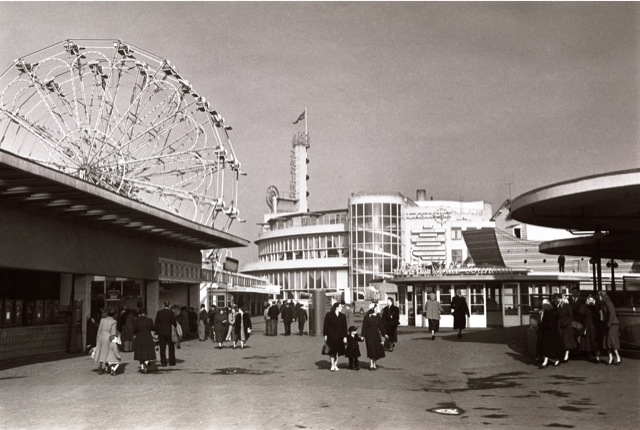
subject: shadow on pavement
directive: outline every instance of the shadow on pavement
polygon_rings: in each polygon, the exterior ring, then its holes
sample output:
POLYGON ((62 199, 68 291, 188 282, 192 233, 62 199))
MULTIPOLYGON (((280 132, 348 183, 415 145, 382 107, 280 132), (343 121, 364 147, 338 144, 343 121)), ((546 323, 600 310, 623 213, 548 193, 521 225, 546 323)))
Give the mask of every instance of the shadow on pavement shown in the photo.
POLYGON ((52 362, 85 356, 90 359, 88 355, 84 353, 75 353, 62 352, 58 353, 53 353, 28 357, 21 357, 14 359, 0 360, 0 371, 3 370, 40 363, 52 362))

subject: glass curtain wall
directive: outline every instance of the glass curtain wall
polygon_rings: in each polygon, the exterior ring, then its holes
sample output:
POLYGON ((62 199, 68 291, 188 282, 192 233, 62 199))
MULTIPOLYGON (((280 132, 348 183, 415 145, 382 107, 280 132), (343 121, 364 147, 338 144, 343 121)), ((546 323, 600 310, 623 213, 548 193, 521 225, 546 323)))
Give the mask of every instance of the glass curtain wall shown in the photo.
POLYGON ((374 279, 392 275, 393 269, 397 268, 401 260, 401 235, 402 208, 401 203, 377 202, 369 203, 355 203, 350 205, 350 260, 351 278, 354 295, 353 299, 357 300, 359 296, 364 298, 364 290, 374 279))

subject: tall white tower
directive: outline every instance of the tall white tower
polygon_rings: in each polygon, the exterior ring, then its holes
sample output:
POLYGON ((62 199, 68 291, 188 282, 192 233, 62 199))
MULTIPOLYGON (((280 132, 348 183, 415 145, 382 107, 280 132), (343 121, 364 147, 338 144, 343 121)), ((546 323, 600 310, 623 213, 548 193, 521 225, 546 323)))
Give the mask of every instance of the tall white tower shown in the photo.
POLYGON ((308 212, 308 201, 307 199, 309 194, 308 189, 307 182, 309 178, 308 173, 308 149, 310 146, 308 133, 301 132, 293 137, 292 144, 291 167, 291 173, 290 196, 295 202, 297 212, 308 212))

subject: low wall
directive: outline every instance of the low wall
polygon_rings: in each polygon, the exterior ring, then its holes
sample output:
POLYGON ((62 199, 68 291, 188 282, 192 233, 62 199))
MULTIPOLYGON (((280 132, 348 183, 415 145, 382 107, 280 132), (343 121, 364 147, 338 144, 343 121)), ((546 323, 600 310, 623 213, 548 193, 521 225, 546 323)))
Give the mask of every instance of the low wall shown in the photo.
POLYGON ((70 332, 69 325, 65 324, 59 324, 57 325, 48 325, 21 327, 6 328, 0 329, 0 360, 59 352, 67 352, 69 347, 70 332))

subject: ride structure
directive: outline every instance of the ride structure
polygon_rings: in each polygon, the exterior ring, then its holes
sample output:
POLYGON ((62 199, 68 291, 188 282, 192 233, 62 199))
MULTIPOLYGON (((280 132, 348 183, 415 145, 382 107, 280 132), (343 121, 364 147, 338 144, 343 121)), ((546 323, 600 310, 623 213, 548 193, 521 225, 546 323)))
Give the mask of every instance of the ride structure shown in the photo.
POLYGON ((226 125, 224 119, 169 61, 120 40, 66 40, 15 60, 12 66, 0 76, 0 150, 8 151, 32 161, 206 226, 228 232, 234 220, 239 221, 238 196, 239 176, 244 175, 229 136, 230 126, 226 125))

